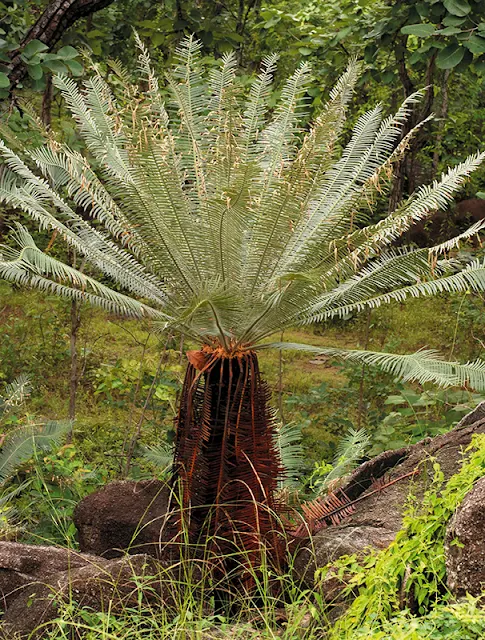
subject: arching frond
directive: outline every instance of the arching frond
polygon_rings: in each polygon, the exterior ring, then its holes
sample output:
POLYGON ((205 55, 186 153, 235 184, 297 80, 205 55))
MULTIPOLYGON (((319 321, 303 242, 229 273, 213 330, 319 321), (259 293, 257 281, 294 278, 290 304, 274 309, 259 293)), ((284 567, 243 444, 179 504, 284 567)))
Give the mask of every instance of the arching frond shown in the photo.
POLYGON ((275 447, 278 452, 284 470, 282 474, 282 486, 291 486, 296 483, 301 473, 302 466, 304 461, 304 452, 302 444, 302 439, 301 426, 294 423, 281 423, 276 432, 275 443, 275 447))
POLYGON ((412 354, 404 355, 381 352, 320 347, 304 344, 283 342, 260 345, 259 348, 290 349, 328 356, 377 367, 403 381, 414 381, 422 384, 430 382, 443 387, 456 386, 468 386, 477 391, 483 391, 485 387, 485 360, 477 360, 463 364, 444 361, 436 351, 430 350, 421 350, 412 354))
POLYGON ((15 379, 12 383, 6 384, 4 394, 0 398, 0 417, 6 414, 16 407, 22 404, 31 392, 31 383, 29 377, 24 374, 22 374, 15 379))
POLYGON ((192 36, 182 41, 176 50, 175 57, 177 62, 172 72, 166 75, 173 95, 180 120, 180 129, 176 139, 178 149, 181 154, 183 168, 187 171, 189 179, 194 181, 196 186, 196 195, 200 198, 205 196, 207 188, 203 168, 206 149, 206 139, 204 135, 204 121, 207 114, 208 102, 207 88, 203 78, 200 57, 201 44, 192 36))
POLYGON ((253 82, 250 90, 249 97, 244 109, 242 125, 242 130, 240 135, 241 159, 244 162, 258 161, 261 150, 260 134, 265 124, 265 118, 268 107, 268 101, 278 58, 278 54, 272 54, 264 58, 262 62, 261 71, 258 76, 253 82))
MULTIPOLYGON (((353 302, 340 304, 335 300, 328 304, 329 308, 325 309, 325 302, 319 302, 307 310, 308 315, 306 321, 311 322, 321 321, 335 317, 344 317, 348 314, 368 308, 375 308, 393 301, 403 302, 409 297, 433 296, 442 293, 454 293, 470 291, 479 292, 484 290, 485 284, 485 259, 476 259, 459 272, 451 275, 399 288, 395 288, 379 295, 369 295, 371 291, 374 292, 378 289, 367 288, 367 294, 363 291, 359 292, 361 296, 357 295, 353 302)), ((396 282, 391 274, 390 279, 396 286, 396 282)))
POLYGON ((19 225, 15 235, 19 248, 4 247, 3 252, 0 256, 0 277, 21 284, 55 292, 62 296, 70 297, 74 299, 90 301, 103 307, 109 311, 135 317, 149 317, 165 320, 170 319, 167 315, 123 294, 119 293, 72 267, 41 251, 36 245, 32 237, 25 228, 19 225))
POLYGON ((173 463, 173 447, 170 447, 166 442, 161 444, 155 445, 145 447, 143 451, 143 457, 150 462, 154 464, 158 467, 161 474, 168 472, 171 468, 173 463))
POLYGON ((20 464, 30 459, 36 451, 40 451, 48 449, 54 445, 59 444, 72 427, 71 421, 51 421, 43 425, 22 427, 12 432, 7 438, 0 452, 0 485, 5 483, 16 471, 20 464))
POLYGON ((371 442, 371 437, 364 428, 358 429, 350 428, 338 443, 332 469, 328 473, 325 477, 318 479, 314 485, 317 493, 325 493, 333 483, 347 474, 355 468, 366 453, 370 446, 371 442))

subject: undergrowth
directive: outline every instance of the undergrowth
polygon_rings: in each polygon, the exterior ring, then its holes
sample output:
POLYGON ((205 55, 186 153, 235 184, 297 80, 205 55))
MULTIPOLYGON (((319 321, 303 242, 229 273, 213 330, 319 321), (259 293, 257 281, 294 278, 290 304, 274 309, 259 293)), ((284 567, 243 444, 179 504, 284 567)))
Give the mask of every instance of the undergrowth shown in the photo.
MULTIPOLYGON (((447 522, 476 481, 485 475, 485 434, 475 435, 466 451, 469 455, 459 472, 444 483, 444 475, 439 465, 431 460, 434 475, 432 485, 421 497, 411 497, 403 521, 403 527, 392 544, 385 551, 370 555, 361 563, 354 556, 341 558, 337 564, 339 577, 346 583, 344 594, 348 595, 357 594, 343 617, 338 620, 330 636, 332 640, 351 640, 355 637, 383 638, 388 636, 376 635, 389 626, 389 620, 404 608, 408 607, 409 615, 426 615, 436 607, 447 603, 451 597, 446 585, 446 574, 444 542, 447 522)), ((328 568, 319 572, 321 579, 327 574, 328 568)))
MULTIPOLYGON (((331 567, 317 570, 315 585, 310 587, 295 570, 294 557, 290 557, 288 570, 279 576, 266 564, 253 571, 255 590, 251 598, 244 594, 233 596, 230 610, 222 608, 217 593, 226 587, 215 581, 210 557, 205 555, 203 542, 195 561, 182 557, 172 565, 178 570, 164 568, 161 575, 133 578, 128 597, 117 607, 107 598, 99 612, 77 603, 73 592, 67 600, 52 592, 58 607, 56 618, 43 628, 41 637, 51 640, 210 640, 214 639, 267 640, 282 639, 333 640, 477 640, 485 638, 485 612, 481 599, 469 597, 459 602, 454 602, 446 586, 444 542, 447 522, 476 481, 485 475, 485 434, 475 436, 466 450, 461 470, 445 482, 441 467, 432 459, 425 462, 430 481, 428 489, 421 495, 410 495, 402 527, 391 547, 360 560, 354 556, 342 558, 331 567), (341 597, 352 603, 332 627, 334 603, 326 603, 325 580, 331 570, 332 579, 340 578, 344 587, 341 597)), ((51 495, 47 502, 53 513, 52 523, 64 530, 65 514, 58 511, 61 506, 51 495)), ((47 495, 53 488, 45 483, 44 489, 47 495)), ((52 465, 55 456, 47 457, 47 465, 52 465)), ((131 553, 136 552, 136 539, 131 553)))

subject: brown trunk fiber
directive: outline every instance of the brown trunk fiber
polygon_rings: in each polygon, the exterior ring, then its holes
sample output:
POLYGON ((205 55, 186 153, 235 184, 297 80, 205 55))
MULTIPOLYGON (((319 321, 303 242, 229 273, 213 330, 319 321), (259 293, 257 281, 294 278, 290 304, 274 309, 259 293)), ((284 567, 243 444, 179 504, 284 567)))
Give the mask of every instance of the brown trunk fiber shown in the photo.
POLYGON ((222 575, 232 575, 231 584, 250 590, 253 584, 252 571, 261 565, 263 554, 276 569, 280 566, 282 543, 277 515, 278 507, 274 496, 281 467, 274 445, 275 415, 268 405, 270 390, 261 378, 256 353, 248 351, 232 356, 207 348, 197 352, 188 352, 189 362, 183 387, 178 417, 173 479, 181 482, 186 525, 191 543, 198 542, 209 548, 222 575))

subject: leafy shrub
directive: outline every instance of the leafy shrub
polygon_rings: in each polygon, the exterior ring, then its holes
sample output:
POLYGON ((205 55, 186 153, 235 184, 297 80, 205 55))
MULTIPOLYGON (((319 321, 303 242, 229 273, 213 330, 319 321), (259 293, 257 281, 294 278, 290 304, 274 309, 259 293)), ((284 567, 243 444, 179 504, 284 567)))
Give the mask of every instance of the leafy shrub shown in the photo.
POLYGON ((389 395, 384 402, 385 407, 392 407, 392 411, 386 415, 377 427, 372 436, 373 444, 369 454, 376 455, 388 449, 399 448, 418 441, 425 437, 438 435, 447 431, 482 401, 485 399, 483 395, 471 393, 463 390, 452 391, 442 390, 432 390, 418 391, 408 386, 400 386, 400 393, 389 395))
POLYGON ((165 409, 170 408, 174 410, 177 392, 180 387, 179 379, 181 366, 177 364, 172 364, 161 372, 157 370, 157 364, 153 361, 142 363, 136 359, 120 358, 114 365, 103 364, 94 371, 94 375, 96 382, 95 394, 106 401, 121 407, 129 402, 137 401, 143 403, 153 384, 155 384, 152 398, 158 409, 165 409))
POLYGON ((384 623, 381 629, 376 631, 367 625, 355 631, 351 637, 355 640, 404 640, 482 640, 485 636, 485 611, 480 600, 470 596, 465 600, 455 604, 438 605, 431 610, 429 614, 421 617, 414 617, 404 612, 384 623))
POLYGON ((21 480, 27 480, 28 485, 16 502, 17 508, 29 533, 25 538, 30 542, 51 542, 77 548, 76 529, 72 521, 75 506, 83 498, 100 486, 106 481, 106 474, 94 471, 86 466, 75 446, 68 443, 58 450, 44 455, 37 453, 33 458, 21 471, 20 476, 21 480))
MULTIPOLYGON (((411 500, 403 521, 403 528, 398 534, 393 544, 381 553, 372 554, 360 564, 354 556, 339 560, 341 578, 346 581, 346 593, 359 593, 344 616, 337 622, 331 636, 332 640, 351 638, 361 626, 377 630, 402 609, 402 600, 412 603, 418 613, 425 616, 434 605, 447 602, 449 595, 445 581, 446 570, 445 565, 444 542, 447 522, 475 482, 485 475, 485 435, 476 435, 467 450, 469 457, 463 464, 461 470, 445 484, 443 474, 438 464, 434 462, 434 483, 419 500, 411 500)), ((316 573, 326 574, 326 569, 316 573)))

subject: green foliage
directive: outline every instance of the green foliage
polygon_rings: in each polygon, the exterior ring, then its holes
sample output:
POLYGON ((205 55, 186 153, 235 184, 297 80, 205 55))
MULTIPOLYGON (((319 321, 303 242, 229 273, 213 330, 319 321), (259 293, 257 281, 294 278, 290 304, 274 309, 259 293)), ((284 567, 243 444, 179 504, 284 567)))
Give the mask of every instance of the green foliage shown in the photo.
POLYGON ((369 452, 370 455, 376 455, 388 449, 399 448, 418 441, 425 437, 432 437, 446 432, 468 413, 480 402, 485 399, 482 395, 461 391, 440 391, 428 390, 420 392, 407 388, 396 394, 389 395, 383 405, 392 409, 377 427, 372 436, 373 445, 369 452))
POLYGON ((37 450, 46 450, 59 443, 70 429, 72 425, 69 421, 50 421, 43 425, 29 425, 20 427, 8 434, 0 453, 0 484, 4 484, 16 471, 20 464, 31 458, 37 450))
POLYGON ((6 385, 5 388, 4 395, 0 397, 0 425, 3 425, 5 419, 12 410, 22 404, 30 394, 31 390, 30 380, 27 376, 21 375, 11 383, 6 385))
POLYGON ((383 623, 379 630, 365 628, 356 630, 351 637, 356 640, 474 640, 481 640, 485 635, 485 612, 481 600, 468 596, 465 600, 452 604, 441 604, 433 607, 428 614, 418 617, 412 617, 405 611, 383 623))
POLYGON ((77 532, 72 519, 75 506, 80 500, 99 487, 106 481, 106 474, 102 471, 95 471, 85 464, 75 446, 68 444, 55 451, 42 454, 39 449, 34 452, 28 465, 22 469, 21 475, 28 483, 27 488, 22 491, 15 503, 27 533, 24 535, 25 541, 37 543, 49 542, 77 548, 77 532))
POLYGON ((297 487, 299 484, 304 458, 304 453, 301 441, 302 437, 301 430, 301 425, 293 423, 281 423, 278 428, 276 434, 276 445, 275 447, 278 452, 281 463, 284 470, 282 474, 282 486, 297 487))
MULTIPOLYGON (((408 46, 408 61, 411 66, 417 68, 427 64, 432 57, 436 57, 436 64, 439 69, 451 69, 461 64, 463 68, 470 64, 474 64, 477 71, 483 67, 485 48, 485 24, 482 4, 477 0, 444 0, 440 1, 428 0, 418 3, 396 2, 391 5, 387 15, 377 22, 371 34, 378 42, 387 45, 400 34, 412 38, 400 46, 408 46)), ((372 54, 376 55, 376 45, 368 45, 373 48, 372 54)))
MULTIPOLYGON (((83 67, 79 60, 79 53, 70 45, 63 46, 55 53, 48 53, 48 47, 42 42, 36 39, 29 41, 20 53, 20 58, 25 65, 34 90, 41 91, 46 88, 46 76, 51 73, 71 74, 80 77, 83 73, 83 67)), ((10 85, 7 66, 1 64, 9 59, 5 54, 10 50, 15 49, 15 45, 11 41, 1 39, 0 43, 0 99, 8 97, 8 89, 10 85)))
MULTIPOLYGON (((332 632, 331 639, 350 638, 359 629, 362 634, 366 629, 369 634, 377 632, 383 624, 399 612, 401 590, 405 601, 414 601, 419 614, 425 614, 434 605, 447 600, 444 542, 447 522, 475 482, 485 474, 485 437, 477 434, 467 450, 468 459, 464 460, 461 470, 445 483, 442 471, 432 460, 422 463, 431 465, 434 470, 434 480, 432 486, 419 498, 411 498, 408 510, 403 521, 403 528, 388 549, 370 556, 361 565, 354 556, 339 561, 339 575, 346 581, 348 593, 355 589, 357 594, 346 614, 338 621, 332 632)), ((326 574, 326 569, 319 573, 326 574)))
POLYGON ((16 379, 13 383, 6 385, 4 397, 0 396, 0 424, 3 428, 7 428, 7 434, 3 434, 0 449, 0 535, 4 540, 17 534, 18 527, 16 523, 18 511, 14 505, 18 496, 31 484, 24 479, 16 481, 19 471, 30 459, 59 445, 72 426, 70 421, 49 421, 44 424, 35 424, 31 423, 16 425, 9 414, 23 405, 31 390, 29 379, 24 375, 16 379))
POLYGON ((311 488, 318 494, 328 491, 332 485, 355 468, 359 462, 369 450, 371 438, 364 428, 360 429, 349 428, 348 432, 338 443, 333 464, 323 463, 316 463, 315 468, 309 480, 311 488))
POLYGON ((173 449, 166 443, 159 444, 145 447, 143 455, 146 459, 157 467, 157 474, 161 474, 163 475, 167 474, 170 470, 173 463, 173 449))
POLYGON ((169 370, 159 371, 154 361, 142 362, 133 359, 121 358, 113 365, 104 363, 92 372, 95 379, 95 389, 94 394, 117 406, 122 406, 134 401, 138 404, 143 403, 147 395, 153 387, 152 399, 152 409, 166 415, 168 409, 174 414, 176 396, 180 386, 181 366, 172 363, 169 370))

